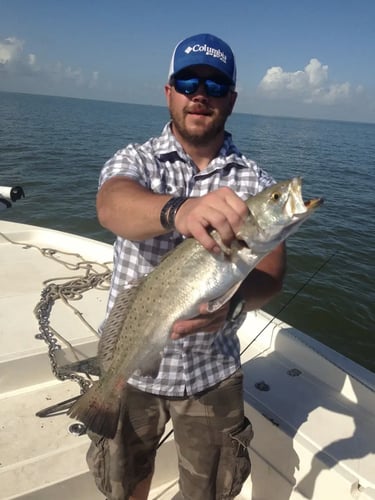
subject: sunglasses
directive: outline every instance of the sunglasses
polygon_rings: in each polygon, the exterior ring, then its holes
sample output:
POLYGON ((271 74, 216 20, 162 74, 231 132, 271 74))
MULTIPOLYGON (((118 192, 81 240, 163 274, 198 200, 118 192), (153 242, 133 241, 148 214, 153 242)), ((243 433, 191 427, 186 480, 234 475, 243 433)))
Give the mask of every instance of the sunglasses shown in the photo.
POLYGON ((223 97, 227 96, 228 92, 233 89, 233 85, 215 80, 207 78, 190 77, 192 78, 173 78, 171 82, 177 92, 186 95, 191 95, 197 92, 197 91, 201 83, 204 85, 205 92, 208 96, 213 97, 223 97))

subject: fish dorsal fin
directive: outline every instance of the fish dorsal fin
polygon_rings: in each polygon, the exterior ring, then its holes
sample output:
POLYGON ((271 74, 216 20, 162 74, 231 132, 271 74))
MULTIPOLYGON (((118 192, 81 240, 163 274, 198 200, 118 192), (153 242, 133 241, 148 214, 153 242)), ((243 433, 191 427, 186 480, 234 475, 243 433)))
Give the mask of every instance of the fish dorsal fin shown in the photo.
POLYGON ((137 289, 147 276, 145 276, 131 283, 131 287, 121 290, 117 296, 114 304, 107 318, 104 323, 102 330, 102 334, 99 341, 98 348, 98 358, 101 371, 106 372, 113 358, 113 354, 117 344, 118 338, 131 305, 133 302, 137 292, 137 289))

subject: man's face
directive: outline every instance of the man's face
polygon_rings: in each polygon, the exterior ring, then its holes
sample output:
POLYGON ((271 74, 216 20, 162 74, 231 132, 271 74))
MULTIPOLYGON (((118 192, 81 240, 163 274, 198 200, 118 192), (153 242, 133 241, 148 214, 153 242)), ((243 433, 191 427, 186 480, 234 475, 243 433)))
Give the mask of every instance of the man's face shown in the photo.
MULTIPOLYGON (((227 117, 231 114, 237 95, 233 90, 229 90, 228 94, 223 97, 213 97, 208 95, 203 82, 201 82, 196 92, 187 95, 178 92, 174 86, 169 84, 165 86, 166 97, 172 120, 173 132, 179 140, 197 146, 202 145, 207 145, 211 140, 216 139, 218 135, 223 133, 227 117)), ((196 77, 204 79, 210 79, 216 81, 222 81, 222 75, 218 72, 208 66, 196 66, 185 70, 178 76, 184 79, 196 77)))

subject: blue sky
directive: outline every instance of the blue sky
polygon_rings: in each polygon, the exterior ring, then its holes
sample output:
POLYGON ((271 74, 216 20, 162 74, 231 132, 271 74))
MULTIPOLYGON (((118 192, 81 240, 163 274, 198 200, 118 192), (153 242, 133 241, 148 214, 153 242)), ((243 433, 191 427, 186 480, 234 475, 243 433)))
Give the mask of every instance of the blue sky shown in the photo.
POLYGON ((177 42, 186 36, 202 32, 212 33, 224 39, 232 48, 236 56, 238 73, 237 88, 239 95, 235 111, 248 113, 375 122, 375 0, 191 0, 182 2, 157 0, 0 0, 0 90, 160 105, 165 103, 163 91, 172 51, 177 42))

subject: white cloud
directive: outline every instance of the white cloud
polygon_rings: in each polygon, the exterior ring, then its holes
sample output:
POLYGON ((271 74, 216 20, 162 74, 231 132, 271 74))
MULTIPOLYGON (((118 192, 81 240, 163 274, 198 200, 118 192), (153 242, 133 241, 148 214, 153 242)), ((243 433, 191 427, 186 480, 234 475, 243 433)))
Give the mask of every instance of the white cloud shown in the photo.
POLYGON ((359 87, 355 89, 348 83, 334 83, 329 81, 328 70, 328 66, 322 64, 317 58, 312 58, 303 70, 299 70, 294 72, 288 72, 279 66, 269 68, 258 86, 258 90, 264 97, 277 98, 287 98, 297 100, 298 102, 322 104, 323 105, 333 105, 350 99, 355 94, 364 90, 359 87))
POLYGON ((20 40, 14 37, 9 37, 2 40, 0 38, 0 64, 5 65, 17 60, 22 51, 23 47, 23 41, 20 40))
POLYGON ((99 72, 97 71, 93 71, 91 75, 91 78, 89 82, 89 87, 91 88, 95 88, 97 84, 99 77, 99 72))
POLYGON ((54 81, 59 82, 71 82, 78 86, 83 86, 85 82, 85 78, 83 72, 81 68, 74 68, 70 66, 65 66, 62 62, 57 62, 51 70, 50 74, 54 81))
POLYGON ((15 37, 9 37, 4 39, 0 39, 0 70, 2 75, 13 79, 14 82, 17 77, 19 82, 25 77, 34 79, 36 84, 39 79, 41 85, 55 84, 60 86, 65 85, 82 88, 93 88, 96 84, 99 78, 99 74, 96 70, 90 74, 86 75, 82 68, 64 64, 61 62, 39 62, 36 54, 32 53, 27 54, 24 50, 25 42, 15 37))
POLYGON ((35 54, 24 54, 24 41, 14 37, 9 37, 4 39, 0 39, 0 71, 3 78, 13 78, 29 76, 36 74, 40 69, 37 64, 35 54))
POLYGON ((36 66, 36 55, 34 54, 29 54, 28 57, 28 62, 30 66, 36 66))

